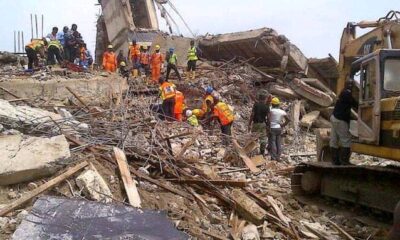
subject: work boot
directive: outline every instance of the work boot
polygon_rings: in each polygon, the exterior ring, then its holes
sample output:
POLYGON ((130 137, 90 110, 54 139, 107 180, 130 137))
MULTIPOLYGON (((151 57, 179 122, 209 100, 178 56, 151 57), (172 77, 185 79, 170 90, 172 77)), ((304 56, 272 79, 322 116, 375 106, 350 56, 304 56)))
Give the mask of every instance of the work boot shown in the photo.
POLYGON ((351 165, 349 160, 351 155, 351 149, 349 148, 343 148, 343 146, 340 150, 340 163, 343 165, 351 165))
POLYGON ((339 153, 339 149, 337 148, 332 147, 330 148, 331 154, 331 161, 333 165, 341 165, 339 153))
POLYGON ((192 74, 192 78, 190 79, 194 80, 195 78, 195 74, 196 76, 195 71, 193 71, 192 74))

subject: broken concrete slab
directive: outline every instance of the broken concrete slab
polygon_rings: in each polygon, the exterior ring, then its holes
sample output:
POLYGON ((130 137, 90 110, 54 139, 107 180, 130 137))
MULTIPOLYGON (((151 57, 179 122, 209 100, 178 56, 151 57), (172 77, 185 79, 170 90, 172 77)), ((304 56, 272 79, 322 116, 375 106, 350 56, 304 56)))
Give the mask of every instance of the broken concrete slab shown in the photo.
POLYGON ((234 200, 236 204, 236 209, 239 214, 245 219, 250 222, 254 223, 255 225, 259 225, 263 223, 264 218, 267 214, 268 213, 242 191, 238 189, 234 189, 231 195, 234 200))
POLYGON ((27 106, 17 106, 11 105, 8 101, 0 99, 0 121, 5 125, 12 129, 17 129, 21 131, 32 128, 36 128, 36 130, 40 130, 53 133, 59 133, 60 127, 65 131, 67 130, 78 129, 82 131, 87 131, 89 127, 85 124, 79 122, 73 119, 63 118, 61 115, 41 109, 27 106), (58 124, 54 123, 57 122, 58 124))
POLYGON ((334 101, 333 99, 330 95, 319 90, 306 83, 300 79, 296 78, 294 78, 290 83, 290 87, 298 94, 311 101, 321 106, 326 107, 330 106, 332 105, 334 101))
POLYGON ((245 59, 249 59, 253 57, 256 61, 250 61, 250 63, 256 66, 261 66, 273 68, 280 68, 283 57, 287 54, 288 58, 287 70, 292 71, 304 71, 307 66, 307 59, 301 51, 284 36, 279 34, 274 30, 270 28, 263 28, 247 31, 221 34, 213 36, 209 35, 202 38, 199 43, 199 46, 205 58, 213 60, 230 60, 236 57, 242 57, 245 59))
POLYGON ((108 203, 112 201, 112 194, 110 189, 105 181, 95 168, 92 165, 92 167, 81 174, 75 179, 77 186, 81 189, 83 189, 84 194, 93 200, 108 203))
POLYGON ((299 99, 300 97, 297 93, 292 90, 291 88, 282 86, 277 84, 274 84, 269 87, 269 89, 270 93, 277 96, 289 99, 299 99))
POLYGON ((312 111, 303 116, 300 122, 300 125, 307 128, 311 127, 313 124, 318 118, 320 114, 320 112, 318 111, 312 111))
POLYGON ((334 92, 336 92, 337 79, 339 78, 338 64, 337 62, 330 54, 329 57, 319 59, 315 58, 310 58, 308 61, 308 66, 309 66, 307 74, 309 77, 316 78, 320 80, 334 92))
POLYGON ((25 218, 12 236, 13 240, 22 239, 40 240, 43 239, 149 239, 157 239, 176 240, 189 238, 186 234, 175 229, 164 213, 144 209, 138 210, 132 207, 121 205, 107 204, 83 200, 60 198, 46 196, 38 199, 35 203, 29 215, 25 218))
POLYGON ((70 154, 69 145, 67 141, 63 135, 48 138, 34 137, 18 135, 10 135, 8 136, 0 136, 0 149, 2 149, 2 153, 0 156, 0 185, 6 185, 29 181, 52 175, 62 167, 69 163, 70 154))

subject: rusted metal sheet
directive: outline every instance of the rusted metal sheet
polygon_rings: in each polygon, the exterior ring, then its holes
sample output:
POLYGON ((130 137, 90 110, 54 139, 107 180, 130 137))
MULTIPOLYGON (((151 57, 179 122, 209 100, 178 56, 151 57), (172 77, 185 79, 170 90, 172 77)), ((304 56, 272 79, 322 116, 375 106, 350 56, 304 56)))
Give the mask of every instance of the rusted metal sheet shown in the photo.
POLYGON ((204 57, 214 60, 229 60, 235 57, 241 57, 246 59, 255 58, 250 63, 256 66, 260 66, 274 68, 280 68, 283 57, 287 55, 288 59, 287 71, 304 71, 307 67, 307 59, 301 51, 294 45, 289 42, 287 38, 282 35, 279 35, 275 30, 268 28, 259 29, 241 32, 223 34, 212 36, 207 36, 202 38, 199 43, 200 48, 204 57))

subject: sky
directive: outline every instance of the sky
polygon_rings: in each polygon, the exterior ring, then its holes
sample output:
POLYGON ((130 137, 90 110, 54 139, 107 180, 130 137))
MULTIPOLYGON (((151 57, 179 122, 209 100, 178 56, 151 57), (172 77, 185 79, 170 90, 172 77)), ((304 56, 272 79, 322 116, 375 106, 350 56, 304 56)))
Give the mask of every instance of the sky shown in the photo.
MULTIPOLYGON (((400 0, 394 0, 289 0, 175 0, 171 0, 190 27, 196 35, 225 33, 267 27, 275 29, 278 33, 284 35, 308 57, 327 57, 330 52, 337 59, 341 33, 347 22, 357 22, 363 20, 375 20, 385 15, 391 10, 400 10, 400 0)), ((66 25, 70 27, 72 23, 76 23, 89 48, 93 52, 95 47, 96 29, 96 20, 100 10, 96 0, 0 0, 0 33, 4 35, 0 43, 0 51, 13 51, 13 31, 23 30, 26 44, 31 35, 30 24, 30 13, 38 14, 40 36, 40 22, 41 14, 44 14, 44 34, 50 33, 53 26, 58 26, 60 30, 66 25)), ((171 11, 174 18, 178 23, 180 32, 186 36, 191 36, 177 16, 171 11)), ((159 18, 161 29, 167 30, 163 19, 159 18)))

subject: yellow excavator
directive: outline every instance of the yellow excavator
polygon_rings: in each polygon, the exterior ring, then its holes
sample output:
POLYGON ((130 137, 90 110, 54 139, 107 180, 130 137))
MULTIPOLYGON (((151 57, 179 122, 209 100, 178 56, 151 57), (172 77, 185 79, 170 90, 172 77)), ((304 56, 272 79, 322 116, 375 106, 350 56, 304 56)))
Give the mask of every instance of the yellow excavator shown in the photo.
MULTIPOLYGON (((357 113, 353 112, 357 119, 351 147, 352 152, 395 161, 400 161, 400 11, 390 11, 386 16, 374 21, 362 21, 358 23, 348 23, 343 32, 340 45, 339 74, 336 93, 338 96, 347 80, 352 78, 355 82, 353 89, 353 97, 358 100, 358 106, 357 113), (358 37, 356 35, 356 28, 366 28, 370 31, 358 37)), ((396 205, 400 200, 400 168, 393 165, 386 166, 348 165, 342 166, 332 165, 330 160, 329 139, 329 129, 320 129, 317 133, 317 162, 303 163, 295 167, 292 177, 292 193, 302 195, 317 194, 346 201, 352 202, 390 213, 394 211, 396 205)))

